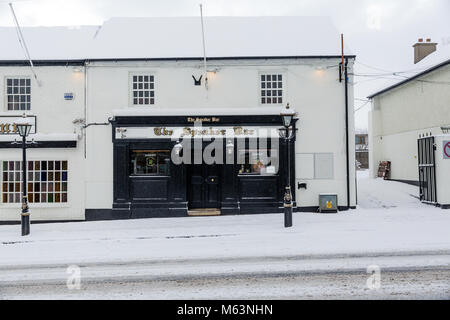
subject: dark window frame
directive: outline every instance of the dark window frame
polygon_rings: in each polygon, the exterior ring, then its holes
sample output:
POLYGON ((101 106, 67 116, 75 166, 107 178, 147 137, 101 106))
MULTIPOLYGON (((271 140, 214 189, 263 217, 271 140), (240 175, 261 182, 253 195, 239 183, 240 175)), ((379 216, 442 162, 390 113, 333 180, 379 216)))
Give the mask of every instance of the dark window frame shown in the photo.
POLYGON ((31 111, 31 78, 26 76, 5 76, 5 105, 7 111, 31 111))
MULTIPOLYGON (((68 160, 32 160, 27 162, 27 182, 28 202, 36 204, 49 205, 68 204, 69 177, 68 160)), ((15 161, 5 160, 1 162, 1 203, 8 204, 21 203, 23 190, 22 185, 22 161, 15 161)))
POLYGON ((285 85, 285 74, 278 72, 271 72, 273 73, 265 72, 261 72, 259 75, 259 100, 261 105, 281 105, 284 103, 285 85))
POLYGON ((130 73, 130 102, 132 106, 150 106, 156 104, 156 84, 156 76, 151 73, 130 73))

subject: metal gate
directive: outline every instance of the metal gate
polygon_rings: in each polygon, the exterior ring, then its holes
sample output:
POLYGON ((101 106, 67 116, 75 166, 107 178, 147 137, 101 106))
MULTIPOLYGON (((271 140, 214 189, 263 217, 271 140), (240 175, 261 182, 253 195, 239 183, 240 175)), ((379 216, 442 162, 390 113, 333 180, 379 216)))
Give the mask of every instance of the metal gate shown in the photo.
POLYGON ((437 204, 436 193, 436 183, 435 160, 435 148, 434 137, 427 137, 418 139, 418 157, 419 177, 420 199, 423 202, 433 204, 437 204))

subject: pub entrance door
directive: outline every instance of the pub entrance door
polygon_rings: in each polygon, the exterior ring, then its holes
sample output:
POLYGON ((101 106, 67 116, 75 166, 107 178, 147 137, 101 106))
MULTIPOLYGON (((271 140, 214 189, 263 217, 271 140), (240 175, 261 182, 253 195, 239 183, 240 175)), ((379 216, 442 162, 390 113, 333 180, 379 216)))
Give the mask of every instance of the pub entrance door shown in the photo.
POLYGON ((187 189, 188 205, 189 209, 220 208, 220 179, 221 165, 214 164, 210 165, 202 164, 192 164, 187 166, 187 189))

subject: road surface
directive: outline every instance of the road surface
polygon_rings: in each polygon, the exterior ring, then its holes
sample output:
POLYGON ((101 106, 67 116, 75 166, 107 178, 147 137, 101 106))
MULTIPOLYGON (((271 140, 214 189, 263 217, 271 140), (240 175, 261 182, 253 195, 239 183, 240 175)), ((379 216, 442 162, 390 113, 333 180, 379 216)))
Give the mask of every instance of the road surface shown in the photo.
POLYGON ((447 252, 436 254, 417 254, 397 256, 347 257, 296 257, 257 259, 237 259, 229 261, 215 260, 193 261, 175 261, 171 263, 139 262, 131 262, 112 264, 87 264, 79 267, 80 275, 79 289, 72 286, 77 283, 69 281, 72 289, 68 288, 67 283, 74 267, 67 274, 67 266, 60 265, 48 266, 9 267, 0 269, 0 299, 450 299, 450 256, 447 252), (366 272, 369 266, 379 267, 379 288, 375 287, 377 282, 367 281, 371 277, 378 276, 366 272))

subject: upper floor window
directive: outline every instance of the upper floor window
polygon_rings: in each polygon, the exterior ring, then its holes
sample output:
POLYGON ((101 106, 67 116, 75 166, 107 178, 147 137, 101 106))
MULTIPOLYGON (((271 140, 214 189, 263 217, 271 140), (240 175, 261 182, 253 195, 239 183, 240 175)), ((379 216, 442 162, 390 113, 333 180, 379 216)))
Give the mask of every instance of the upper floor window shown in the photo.
POLYGON ((7 78, 6 81, 7 110, 30 110, 31 106, 31 80, 28 78, 7 78))
POLYGON ((132 75, 132 105, 138 106, 143 105, 153 105, 155 102, 155 90, 154 86, 155 82, 154 75, 132 75))
POLYGON ((261 74, 260 76, 261 104, 283 104, 283 74, 261 74))

